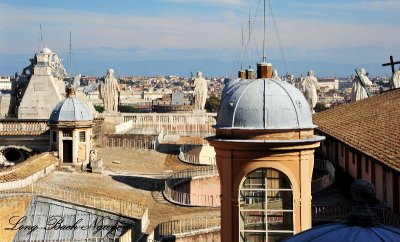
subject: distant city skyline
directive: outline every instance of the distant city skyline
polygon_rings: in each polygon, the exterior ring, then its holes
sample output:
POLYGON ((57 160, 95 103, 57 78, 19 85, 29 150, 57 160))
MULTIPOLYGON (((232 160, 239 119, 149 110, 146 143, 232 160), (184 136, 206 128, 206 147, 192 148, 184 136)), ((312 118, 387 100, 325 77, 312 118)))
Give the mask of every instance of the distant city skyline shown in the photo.
MULTIPOLYGON (((260 60, 262 45, 262 0, 158 0, 136 1, 123 0, 117 1, 96 0, 76 1, 58 1, 42 0, 38 1, 0 0, 0 75, 8 75, 22 71, 39 47, 39 25, 42 24, 44 44, 61 56, 67 66, 69 39, 69 32, 72 31, 72 43, 76 70, 68 71, 90 75, 104 75, 107 68, 112 67, 118 76, 127 75, 171 75, 190 76, 190 72, 203 71, 206 76, 234 76, 239 63, 246 67, 260 60), (237 62, 240 47, 242 27, 246 29, 249 12, 254 22, 254 40, 251 44, 251 55, 237 62), (257 14, 255 8, 260 4, 257 14)), ((275 0, 271 2, 284 49, 284 55, 288 65, 287 71, 283 63, 270 14, 267 10, 267 57, 283 76, 287 72, 294 75, 306 74, 307 69, 313 69, 318 76, 348 76, 354 73, 356 67, 365 67, 371 76, 391 75, 390 68, 380 66, 389 61, 389 56, 393 55, 396 60, 400 60, 400 29, 399 22, 400 2, 396 0, 357 0, 349 1, 339 0, 334 3, 326 1, 306 0, 275 0)))

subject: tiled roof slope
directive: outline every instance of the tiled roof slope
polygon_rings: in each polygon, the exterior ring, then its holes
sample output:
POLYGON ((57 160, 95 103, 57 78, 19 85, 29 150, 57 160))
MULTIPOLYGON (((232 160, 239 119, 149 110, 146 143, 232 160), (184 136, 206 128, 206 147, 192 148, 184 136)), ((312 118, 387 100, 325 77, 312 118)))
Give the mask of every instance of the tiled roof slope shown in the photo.
POLYGON ((356 102, 347 105, 343 105, 314 115, 313 120, 318 127, 317 129, 374 158, 379 161, 400 172, 400 89, 390 91, 356 102))

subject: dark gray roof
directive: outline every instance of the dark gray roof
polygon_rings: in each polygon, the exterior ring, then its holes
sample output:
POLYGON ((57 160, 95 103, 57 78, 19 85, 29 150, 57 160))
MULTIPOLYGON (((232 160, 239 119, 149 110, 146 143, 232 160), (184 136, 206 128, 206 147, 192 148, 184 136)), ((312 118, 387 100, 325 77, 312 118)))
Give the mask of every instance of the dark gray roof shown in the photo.
POLYGON ((68 98, 60 102, 54 109, 51 114, 49 122, 52 123, 56 123, 62 121, 89 121, 93 120, 93 117, 90 110, 85 103, 74 97, 68 97, 68 98))
POLYGON ((377 241, 394 241, 400 241, 400 229, 393 227, 385 225, 379 225, 371 227, 367 227, 351 226, 344 223, 338 223, 334 224, 328 224, 316 227, 309 230, 304 231, 291 237, 283 242, 317 242, 321 241, 326 242, 337 242, 341 241, 345 242, 349 241, 354 242, 377 241))
POLYGON ((235 79, 226 84, 222 94, 221 105, 218 114, 216 128, 260 129, 293 129, 314 128, 312 121, 312 117, 308 103, 301 92, 292 85, 286 82, 268 79, 261 79, 249 80, 235 79))

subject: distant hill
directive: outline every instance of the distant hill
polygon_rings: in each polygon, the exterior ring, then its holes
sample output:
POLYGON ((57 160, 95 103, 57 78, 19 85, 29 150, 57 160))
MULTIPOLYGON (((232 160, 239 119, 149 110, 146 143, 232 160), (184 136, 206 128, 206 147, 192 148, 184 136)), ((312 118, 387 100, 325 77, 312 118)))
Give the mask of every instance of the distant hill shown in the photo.
MULTIPOLYGON (((176 75, 189 77, 191 72, 196 73, 199 69, 207 76, 236 76, 237 70, 234 66, 234 61, 221 61, 213 59, 198 59, 170 60, 116 61, 109 61, 98 59, 93 60, 85 59, 76 60, 78 73, 88 75, 103 76, 108 68, 114 68, 116 76, 131 75, 176 75)), ((367 63, 345 64, 339 64, 317 61, 289 61, 288 66, 291 73, 297 76, 301 74, 305 75, 309 69, 313 69, 318 77, 349 76, 353 74, 356 67, 364 67, 369 72, 371 77, 390 75, 390 68, 383 68, 380 63, 367 63)), ((21 72, 23 68, 29 64, 29 59, 34 56, 10 55, 0 55, 0 75, 14 75, 15 72, 21 72)), ((283 62, 279 60, 272 60, 273 68, 277 68, 280 75, 284 75, 286 72, 283 62)), ((254 61, 252 66, 255 68, 256 61, 254 61)))

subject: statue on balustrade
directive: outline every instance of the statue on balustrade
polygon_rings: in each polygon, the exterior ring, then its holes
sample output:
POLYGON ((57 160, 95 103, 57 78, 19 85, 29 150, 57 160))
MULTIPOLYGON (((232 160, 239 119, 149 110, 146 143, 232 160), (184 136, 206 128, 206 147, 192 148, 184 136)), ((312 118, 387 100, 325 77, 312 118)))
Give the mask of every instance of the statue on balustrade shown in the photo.
POLYGON ((391 88, 394 89, 400 88, 400 70, 397 70, 393 75, 390 81, 391 88))
POLYGON ((318 99, 318 92, 320 91, 320 87, 317 79, 313 70, 309 70, 307 76, 302 80, 300 84, 301 86, 301 90, 303 93, 307 101, 308 102, 312 113, 315 113, 314 109, 317 103, 318 99))
POLYGON ((113 75, 114 74, 114 70, 112 69, 108 69, 105 79, 101 82, 100 87, 100 93, 102 100, 103 98, 104 111, 109 112, 117 112, 118 110, 119 98, 120 89, 118 83, 116 79, 113 75))
POLYGON ((364 68, 363 68, 356 70, 357 74, 353 80, 352 85, 352 92, 351 99, 354 103, 354 101, 358 101, 369 97, 369 95, 367 89, 368 86, 372 85, 372 82, 370 81, 364 68))
POLYGON ((195 85, 193 96, 195 101, 194 104, 194 109, 197 110, 204 110, 206 101, 208 94, 207 82, 206 81, 202 76, 202 72, 198 71, 200 72, 197 72, 197 76, 194 81, 194 85, 195 85))

